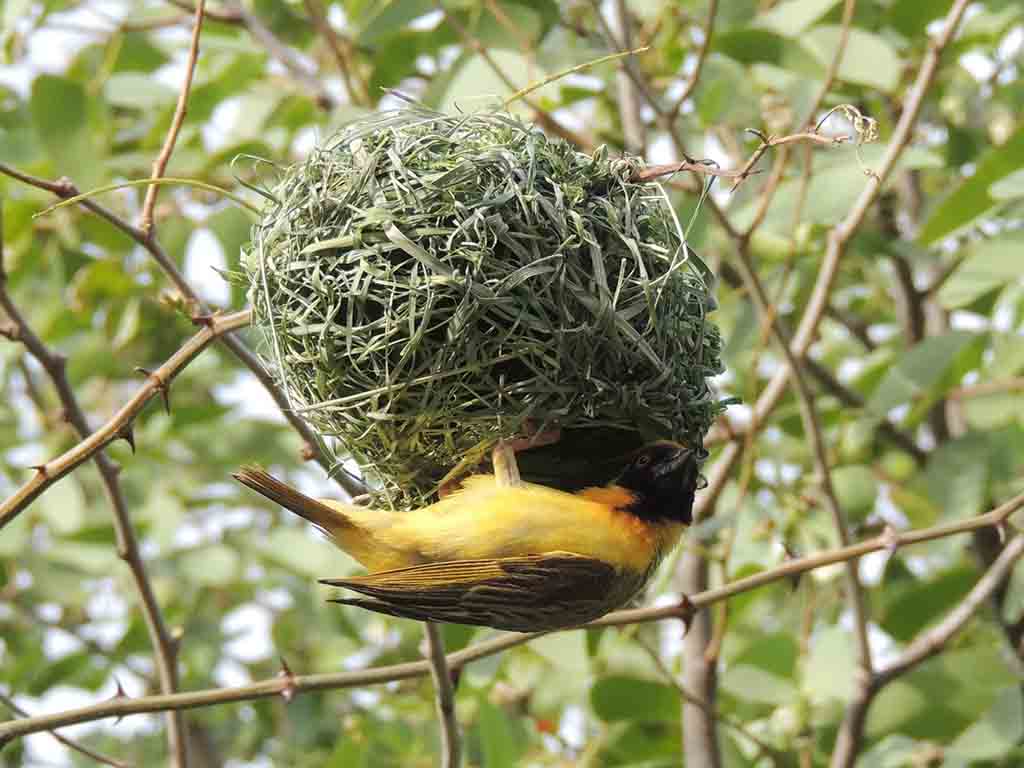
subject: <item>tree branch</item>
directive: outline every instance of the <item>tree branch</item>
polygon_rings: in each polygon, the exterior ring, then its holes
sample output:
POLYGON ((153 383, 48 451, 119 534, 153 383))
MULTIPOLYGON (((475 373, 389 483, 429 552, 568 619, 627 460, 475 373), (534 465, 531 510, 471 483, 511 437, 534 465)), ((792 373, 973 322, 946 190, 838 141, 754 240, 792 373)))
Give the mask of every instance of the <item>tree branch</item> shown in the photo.
POLYGON ((840 727, 831 761, 832 768, 853 768, 858 753, 868 710, 875 697, 888 683, 939 653, 988 599, 1008 578, 1013 568, 1024 552, 1024 534, 1018 534, 1010 541, 990 567, 969 592, 938 624, 922 632, 895 658, 880 667, 875 675, 858 688, 840 727))
POLYGON ((216 315, 207 319, 203 328, 190 339, 155 371, 147 372, 145 382, 131 399, 102 426, 63 454, 35 468, 33 476, 18 490, 0 505, 0 529, 7 525, 36 498, 48 488, 75 468, 95 455, 108 444, 125 435, 129 426, 148 401, 159 394, 166 393, 171 382, 198 354, 216 338, 249 324, 250 312, 246 310, 228 315, 216 315))
MULTIPOLYGON (((826 251, 807 305, 793 336, 791 348, 795 358, 800 361, 805 357, 816 335, 819 324, 828 306, 831 289, 847 246, 854 235, 909 142, 929 88, 936 74, 941 56, 957 29, 969 0, 956 0, 946 18, 941 32, 932 42, 923 60, 901 116, 879 165, 844 219, 831 230, 828 237, 826 251)), ((763 423, 782 397, 790 375, 789 366, 780 369, 765 388, 754 407, 753 423, 763 423)), ((720 441, 724 438, 718 429, 708 436, 710 442, 720 441)))
MULTIPOLYGON (((162 177, 173 152, 178 135, 187 113, 188 99, 198 57, 200 36, 205 8, 205 0, 198 0, 194 12, 194 23, 184 77, 173 117, 164 143, 152 167, 151 178, 155 180, 162 177)), ((150 237, 153 233, 153 214, 159 187, 154 184, 147 188, 140 219, 140 228, 150 237)))
MULTIPOLYGON (((0 723, 0 746, 17 737, 79 723, 129 715, 199 707, 314 691, 364 686, 426 676, 431 668, 428 661, 417 661, 358 671, 272 678, 236 688, 213 689, 167 695, 111 699, 72 710, 0 723)), ((695 594, 675 605, 622 610, 611 613, 586 626, 620 626, 666 619, 686 619, 696 611, 745 592, 809 571, 883 550, 894 551, 902 547, 1005 524, 1011 515, 1024 507, 1024 494, 1020 494, 985 514, 953 523, 899 533, 890 529, 878 536, 850 546, 829 550, 798 559, 788 560, 775 567, 695 594)), ((456 673, 469 663, 526 643, 547 633, 505 633, 446 656, 449 670, 456 673)))
POLYGON ((711 46, 716 14, 717 12, 718 0, 709 0, 706 20, 702 29, 703 41, 696 58, 694 69, 683 89, 673 105, 668 111, 668 120, 673 123, 677 119, 684 104, 694 91, 700 79, 707 56, 711 46))
MULTIPOLYGON (((51 731, 50 735, 60 743, 72 750, 76 751, 100 764, 111 766, 115 768, 130 768, 129 764, 105 756, 73 740, 51 731)), ((0 694, 0 702, 15 714, 24 719, 31 716, 7 696, 0 694)))
MULTIPOLYGON (((315 459, 329 475, 333 476, 352 498, 367 492, 363 484, 343 472, 335 474, 335 467, 321 449, 319 440, 309 425, 293 411, 286 396, 276 384, 257 356, 250 351, 243 341, 229 333, 221 336, 221 341, 258 379, 280 409, 283 416, 306 443, 302 457, 315 459)), ((135 241, 148 252, 185 301, 193 322, 201 321, 209 315, 198 295, 188 283, 169 255, 164 250, 157 240, 93 200, 86 198, 79 201, 81 206, 101 217, 135 241)), ((27 184, 47 191, 63 199, 77 196, 80 192, 70 180, 63 178, 57 182, 52 182, 23 173, 0 162, 0 172, 27 184)), ((0 518, 0 528, 4 524, 0 518)))
POLYGON ((455 707, 455 698, 452 674, 448 666, 442 637, 438 625, 432 622, 424 622, 428 660, 436 693, 436 703, 441 730, 442 768, 459 768, 461 761, 461 745, 455 707))
MULTIPOLYGON (((161 691, 166 694, 173 693, 178 685, 176 644, 166 625, 137 544, 137 538, 118 476, 121 469, 102 451, 102 445, 90 454, 96 464, 113 512, 113 524, 118 555, 127 565, 140 600, 142 613, 154 654, 161 691)), ((3 246, 0 241, 0 306, 13 324, 14 336, 41 365, 51 380, 62 405, 64 417, 83 441, 92 433, 86 417, 67 379, 65 357, 50 350, 30 326, 13 301, 7 290, 3 246)), ((186 724, 179 713, 167 713, 167 739, 174 766, 185 768, 188 762, 188 740, 186 724)), ((129 431, 118 430, 111 439, 126 437, 131 442, 130 425, 125 425, 129 431)), ((0 529, 8 520, 5 512, 0 511, 0 529)), ((47 471, 37 468, 33 481, 47 471)), ((2 231, 2 211, 0 211, 0 231, 2 231)))

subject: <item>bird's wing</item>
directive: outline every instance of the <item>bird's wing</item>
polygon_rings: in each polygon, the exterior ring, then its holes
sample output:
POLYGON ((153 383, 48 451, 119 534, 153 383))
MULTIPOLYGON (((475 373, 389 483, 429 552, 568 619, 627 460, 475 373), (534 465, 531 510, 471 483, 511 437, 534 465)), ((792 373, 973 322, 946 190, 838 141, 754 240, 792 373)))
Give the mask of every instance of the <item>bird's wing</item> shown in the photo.
POLYGON ((487 626, 516 631, 534 631, 579 625, 598 617, 615 605, 623 591, 623 574, 610 565, 596 559, 561 551, 518 557, 437 562, 344 579, 325 579, 320 582, 363 593, 368 598, 338 599, 331 602, 358 606, 381 613, 424 621, 447 622, 487 626))

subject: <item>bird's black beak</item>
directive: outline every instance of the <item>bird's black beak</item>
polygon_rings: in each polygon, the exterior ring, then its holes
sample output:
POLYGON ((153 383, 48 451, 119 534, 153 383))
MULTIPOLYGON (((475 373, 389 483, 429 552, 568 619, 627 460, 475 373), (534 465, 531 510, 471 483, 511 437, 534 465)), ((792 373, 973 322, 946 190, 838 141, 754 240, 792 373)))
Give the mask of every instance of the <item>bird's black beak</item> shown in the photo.
POLYGON ((694 457, 694 452, 684 446, 678 446, 674 453, 669 456, 655 467, 655 476, 662 477, 679 473, 682 468, 694 457))

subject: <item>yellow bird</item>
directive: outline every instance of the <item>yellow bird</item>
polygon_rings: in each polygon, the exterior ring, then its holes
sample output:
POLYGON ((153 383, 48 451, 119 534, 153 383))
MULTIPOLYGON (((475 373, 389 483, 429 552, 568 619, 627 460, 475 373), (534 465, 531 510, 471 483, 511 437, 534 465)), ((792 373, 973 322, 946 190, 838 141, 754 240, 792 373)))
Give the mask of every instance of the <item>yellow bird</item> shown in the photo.
POLYGON ((706 453, 669 442, 657 442, 631 453, 608 484, 571 493, 519 481, 514 456, 495 451, 495 475, 474 475, 464 480, 462 488, 429 506, 408 512, 381 510, 310 498, 255 467, 246 467, 234 476, 242 483, 316 525, 339 547, 365 566, 371 574, 343 579, 324 579, 320 582, 356 591, 368 597, 332 601, 417 620, 480 625, 522 632, 554 629, 583 624, 627 603, 644 585, 664 555, 676 545, 685 526, 691 522, 692 505, 700 477, 699 465, 706 453))

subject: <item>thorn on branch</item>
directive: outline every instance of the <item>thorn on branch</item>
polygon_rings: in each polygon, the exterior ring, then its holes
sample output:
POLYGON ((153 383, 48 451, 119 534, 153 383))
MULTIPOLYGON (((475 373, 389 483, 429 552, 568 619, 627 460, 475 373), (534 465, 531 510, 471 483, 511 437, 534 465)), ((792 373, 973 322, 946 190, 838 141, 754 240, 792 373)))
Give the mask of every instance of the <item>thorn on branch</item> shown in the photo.
POLYGON ((117 437, 126 441, 130 446, 133 456, 136 452, 136 446, 134 434, 133 424, 129 421, 119 429, 117 433, 117 437))
POLYGON ((218 310, 213 312, 192 315, 190 319, 193 325, 198 326, 204 326, 208 328, 213 328, 215 320, 221 314, 218 310))
POLYGON ((0 326, 0 336, 2 336, 13 342, 16 342, 20 340, 20 334, 19 329, 15 323, 8 323, 0 326))
POLYGON ((297 692, 295 681, 295 677, 286 661, 283 655, 280 659, 281 669, 278 674, 278 677, 282 678, 285 682, 281 689, 280 694, 285 701, 289 703, 293 700, 297 692))
MULTIPOLYGON (((115 676, 114 678, 116 686, 115 693, 110 697, 109 701, 115 701, 130 698, 124 689, 120 680, 115 676)), ((115 725, 119 724, 123 719, 123 715, 119 715, 115 721, 115 725)))
POLYGON ((304 442, 300 452, 300 456, 302 460, 307 462, 316 459, 318 453, 315 447, 308 442, 304 442))
POLYGON ((43 479, 47 479, 48 475, 46 464, 39 464, 35 465, 30 465, 29 469, 35 470, 43 479))
MULTIPOLYGON (((783 542, 782 545, 784 552, 784 561, 790 561, 799 559, 799 555, 787 542, 783 542)), ((799 588, 801 577, 801 573, 794 573, 787 577, 790 583, 791 591, 795 592, 799 588)))
POLYGON ((66 176, 62 176, 56 180, 55 185, 55 193, 64 198, 72 197, 79 194, 79 190, 70 178, 66 176))
POLYGON ((678 617, 681 621, 683 625, 683 635, 685 636, 689 631, 693 619, 696 613, 696 607, 691 601, 687 595, 683 594, 676 608, 678 617))
POLYGON ((168 383, 157 373, 141 367, 136 367, 135 371, 145 376, 153 381, 155 387, 160 393, 167 415, 171 414, 170 396, 168 383))

